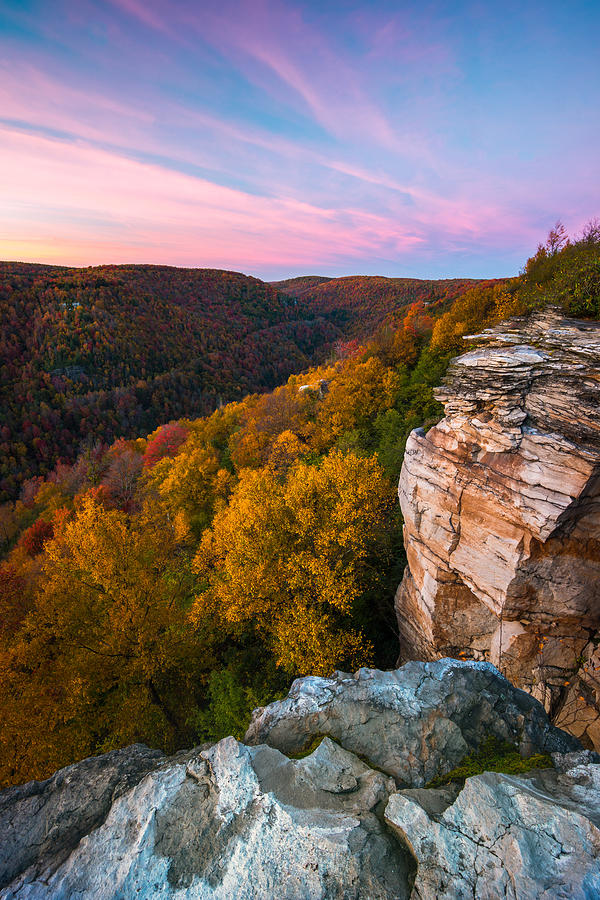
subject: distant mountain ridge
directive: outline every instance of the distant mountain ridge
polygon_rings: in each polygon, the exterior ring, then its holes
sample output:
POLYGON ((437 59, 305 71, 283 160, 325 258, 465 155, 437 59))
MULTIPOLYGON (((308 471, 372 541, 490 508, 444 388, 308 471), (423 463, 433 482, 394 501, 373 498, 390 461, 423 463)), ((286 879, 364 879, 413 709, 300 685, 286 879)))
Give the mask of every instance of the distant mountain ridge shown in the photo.
POLYGON ((302 297, 320 285, 337 279, 324 276, 313 275, 311 276, 300 276, 278 281, 270 282, 271 286, 277 290, 296 298, 302 297))
POLYGON ((395 324, 401 316, 401 312, 408 304, 421 301, 427 305, 434 304, 438 307, 448 305, 468 288, 485 282, 475 279, 445 279, 437 280, 356 275, 336 278, 327 278, 323 276, 305 276, 272 283, 272 286, 306 302, 314 314, 324 316, 342 329, 347 337, 363 338, 369 336, 382 324, 395 324))
POLYGON ((117 436, 136 437, 171 419, 210 413, 219 403, 273 387, 322 358, 341 333, 336 326, 316 314, 305 304, 281 293, 258 279, 238 273, 205 269, 181 269, 163 266, 105 266, 81 269, 0 262, 0 500, 15 497, 23 480, 50 471, 59 459, 72 460, 85 442, 112 442, 117 436))
POLYGON ((0 501, 15 498, 26 479, 47 474, 59 460, 72 461, 82 448, 98 441, 110 444, 116 437, 136 437, 171 419, 209 414, 220 403, 270 389, 325 358, 336 341, 367 337, 386 321, 397 321, 405 306, 418 300, 443 306, 475 282, 465 280, 437 281, 360 276, 331 279, 321 276, 304 276, 270 284, 240 273, 209 269, 188 269, 151 265, 114 265, 80 268, 0 261, 0 501))

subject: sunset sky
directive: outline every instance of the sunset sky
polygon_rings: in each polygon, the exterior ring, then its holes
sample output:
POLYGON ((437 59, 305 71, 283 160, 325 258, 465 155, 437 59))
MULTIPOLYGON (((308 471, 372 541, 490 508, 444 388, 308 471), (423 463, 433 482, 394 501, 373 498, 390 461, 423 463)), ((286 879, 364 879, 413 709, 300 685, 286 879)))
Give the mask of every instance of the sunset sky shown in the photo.
POLYGON ((234 269, 269 279, 305 273, 412 275, 418 277, 514 275, 559 216, 572 234, 600 211, 600 2, 543 2, 333 2, 138 0, 71 0, 0 2, 0 258, 79 265, 139 262, 234 269))

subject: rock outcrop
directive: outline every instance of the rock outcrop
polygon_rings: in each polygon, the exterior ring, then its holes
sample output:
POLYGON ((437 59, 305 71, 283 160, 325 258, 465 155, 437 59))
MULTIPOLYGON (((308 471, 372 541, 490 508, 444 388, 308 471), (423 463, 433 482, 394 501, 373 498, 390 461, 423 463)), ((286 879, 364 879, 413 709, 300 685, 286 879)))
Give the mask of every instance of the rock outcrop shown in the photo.
POLYGON ((600 894, 600 766, 572 763, 562 775, 549 769, 518 776, 489 772, 467 779, 464 788, 453 797, 451 789, 402 791, 391 796, 385 812, 386 821, 411 848, 417 861, 417 875, 412 894, 413 900, 440 898, 447 900, 491 900, 495 898, 531 898, 537 900, 569 900, 598 898, 600 894))
POLYGON ((249 735, 295 747, 317 728, 363 745, 370 759, 362 759, 326 736, 305 758, 291 759, 270 745, 247 746, 231 738, 168 758, 139 745, 79 763, 42 782, 11 788, 0 795, 0 899, 5 900, 128 900, 133 897, 178 900, 429 900, 436 898, 564 898, 584 900, 600 895, 600 764, 571 737, 552 727, 540 703, 512 687, 487 663, 439 662, 407 665, 393 674, 367 670, 330 679, 308 678, 297 681, 288 700, 257 711, 249 735), (418 787, 398 790, 396 777, 421 785, 425 773, 446 770, 445 753, 458 760, 489 733, 506 736, 523 749, 553 749, 556 767, 516 776, 487 773, 437 789, 418 787), (385 735, 386 749, 379 756, 384 772, 369 763, 385 735))
MULTIPOLYGON (((1 900, 21 900, 88 898, 206 898, 224 900, 255 898, 373 898, 407 898, 413 860, 373 810, 386 801, 395 783, 331 742, 323 742, 314 754, 302 760, 291 760, 270 747, 249 748, 228 737, 209 749, 185 754, 163 762, 136 785, 114 801, 104 822, 85 836, 67 858, 57 865, 45 858, 36 860, 0 892, 1 900)), ((57 786, 52 805, 60 805, 65 781, 57 786)), ((20 842, 29 842, 27 830, 19 831, 20 842)), ((80 796, 81 814, 88 800, 84 791, 80 796)))
POLYGON ((463 663, 448 659, 428 663, 410 662, 397 671, 360 670, 355 674, 336 673, 333 678, 307 677, 294 681, 287 698, 255 711, 245 738, 248 744, 268 744, 286 753, 300 752, 315 736, 328 735, 397 780, 398 785, 420 786, 451 770, 470 752, 477 749, 485 738, 493 736, 519 747, 524 756, 539 752, 569 752, 579 747, 579 742, 550 724, 541 704, 524 692, 513 687, 491 664, 484 662, 463 663))
POLYGON ((0 793, 0 887, 9 883, 33 864, 39 871, 60 865, 77 846, 82 838, 105 821, 114 801, 127 792, 164 759, 163 754, 141 745, 133 745, 127 748, 89 759, 63 769, 50 778, 42 782, 33 781, 21 786, 10 788, 0 793))
POLYGON ((600 654, 597 650, 600 619, 600 325, 565 319, 558 311, 550 309, 525 319, 516 319, 476 336, 488 345, 456 358, 436 396, 444 403, 446 417, 426 434, 420 428, 409 436, 399 485, 408 567, 396 597, 402 660, 458 656, 492 661, 511 681, 540 698, 556 723, 578 735, 588 747, 600 746, 600 654))

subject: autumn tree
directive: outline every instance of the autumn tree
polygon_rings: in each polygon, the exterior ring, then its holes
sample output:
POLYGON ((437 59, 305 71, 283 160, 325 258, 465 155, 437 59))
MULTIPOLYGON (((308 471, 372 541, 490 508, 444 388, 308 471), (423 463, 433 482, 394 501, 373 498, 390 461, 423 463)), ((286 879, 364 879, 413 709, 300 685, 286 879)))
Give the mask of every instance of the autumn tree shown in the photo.
POLYGON ((293 385, 285 385, 266 395, 250 398, 244 403, 240 411, 240 428, 232 434, 229 443, 231 458, 236 469, 264 466, 267 461, 274 443, 284 431, 300 434, 304 433, 309 425, 306 414, 307 398, 293 385))
POLYGON ((281 473, 285 473, 297 461, 309 453, 309 447, 306 442, 300 439, 293 431, 286 429, 280 433, 271 445, 268 463, 271 470, 281 473))
POLYGON ((147 478, 147 485, 158 493, 172 517, 172 521, 177 521, 180 526, 188 526, 198 535, 210 523, 215 506, 220 502, 224 502, 231 488, 233 481, 231 474, 221 466, 217 452, 211 447, 205 445, 201 437, 193 433, 173 458, 167 457, 158 462, 151 470, 147 478))
POLYGON ((100 483, 105 500, 105 505, 122 509, 128 512, 133 510, 139 479, 143 466, 143 457, 137 450, 133 442, 118 440, 110 449, 107 454, 107 468, 100 483))
POLYGON ((149 506, 134 518, 119 510, 108 511, 88 497, 55 539, 46 544, 44 572, 33 606, 7 652, 0 657, 1 781, 44 776, 57 767, 84 756, 139 740, 169 749, 193 739, 186 722, 195 705, 202 672, 211 667, 209 623, 206 617, 194 631, 188 623, 186 605, 191 588, 189 568, 177 545, 173 530, 161 511, 149 506))
POLYGON ((234 633, 251 627, 271 646, 278 665, 292 674, 325 674, 342 665, 353 668, 370 660, 373 649, 353 621, 353 610, 361 598, 376 581, 382 558, 376 563, 377 549, 384 554, 386 517, 393 502, 393 492, 374 459, 332 452, 316 467, 299 461, 283 479, 269 468, 244 471, 227 507, 217 513, 211 530, 205 532, 194 561, 195 571, 206 580, 207 588, 195 601, 192 616, 197 623, 205 616, 218 615, 234 633))
POLYGON ((464 338, 490 325, 495 324, 508 316, 517 314, 525 310, 514 291, 515 279, 501 282, 478 285, 465 292, 444 315, 440 317, 434 325, 430 347, 437 353, 462 352, 466 347, 464 338))
POLYGON ((565 226, 560 220, 557 220, 553 228, 550 229, 546 242, 546 248, 549 255, 556 255, 568 243, 569 239, 565 226))
POLYGON ((600 220, 596 217, 594 217, 585 224, 582 230, 581 242, 586 245, 600 245, 600 220))
POLYGON ((145 469, 149 469, 165 457, 171 457, 175 456, 187 437, 187 430, 184 426, 177 422, 173 422, 158 428, 154 434, 149 437, 143 460, 143 465, 145 469))
POLYGON ((395 371, 385 366, 377 356, 373 356, 366 360, 349 359, 340 373, 330 384, 317 416, 317 425, 321 446, 329 446, 339 436, 350 429, 362 427, 384 410, 392 407, 397 394, 398 384, 398 377, 395 371))
POLYGON ((20 547, 30 556, 35 556, 42 552, 45 543, 53 537, 54 531, 53 522, 44 519, 40 517, 21 535, 18 542, 20 547))
POLYGON ((10 547, 11 542, 18 532, 18 517, 14 504, 6 502, 0 505, 0 553, 5 551, 10 547))
POLYGON ((0 647, 7 646, 7 641, 12 638, 30 609, 32 600, 32 593, 25 577, 17 571, 16 566, 4 562, 0 567, 0 647))

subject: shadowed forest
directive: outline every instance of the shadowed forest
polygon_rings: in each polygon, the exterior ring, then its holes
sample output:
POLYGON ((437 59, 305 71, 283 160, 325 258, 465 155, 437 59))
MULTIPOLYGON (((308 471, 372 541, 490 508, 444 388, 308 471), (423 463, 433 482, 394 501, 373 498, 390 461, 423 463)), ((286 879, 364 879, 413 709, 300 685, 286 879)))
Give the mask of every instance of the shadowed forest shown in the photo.
POLYGON ((23 483, 36 476, 48 474, 58 462, 73 462, 79 453, 101 443, 108 445, 120 437, 136 437, 171 419, 209 414, 224 402, 276 387, 292 374, 327 359, 337 340, 366 337, 382 322, 395 323, 409 304, 419 299, 438 305, 451 302, 469 282, 371 278, 337 279, 306 297, 288 295, 257 279, 232 272, 151 266, 112 266, 78 269, 0 262, 0 501, 16 499, 23 483))

